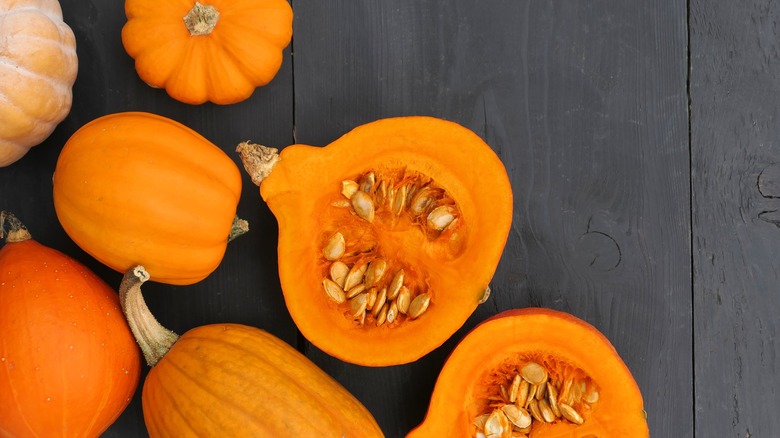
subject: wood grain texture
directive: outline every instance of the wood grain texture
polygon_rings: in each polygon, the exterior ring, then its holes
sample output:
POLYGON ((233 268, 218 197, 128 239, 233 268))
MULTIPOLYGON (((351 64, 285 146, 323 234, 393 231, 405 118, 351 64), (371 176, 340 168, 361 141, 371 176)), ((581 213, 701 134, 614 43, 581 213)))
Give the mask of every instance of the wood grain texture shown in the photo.
POLYGON ((771 413, 780 409, 780 394, 777 390, 778 374, 778 328, 780 268, 780 140, 778 91, 780 87, 780 35, 777 24, 780 19, 780 6, 770 1, 734 2, 697 1, 691 2, 691 88, 693 200, 696 417, 696 433, 700 436, 747 437, 777 436, 780 431, 780 419, 771 413))
MULTIPOLYGON (((433 115, 458 122, 477 132, 495 149, 509 170, 516 201, 513 231, 493 282, 493 298, 473 315, 463 330, 504 309, 534 305, 566 310, 593 323, 611 339, 635 376, 645 396, 652 436, 692 437, 692 357, 689 165, 686 80, 687 50, 686 6, 684 2, 608 2, 452 1, 312 2, 296 0, 295 73, 296 141, 322 146, 359 124, 383 117, 416 114, 433 115)), ((346 385, 372 409, 388 436, 400 436, 422 419, 421 404, 430 396, 432 369, 441 363, 464 331, 420 362, 387 370, 356 370, 313 349, 308 354, 331 374, 347 376, 346 385)))

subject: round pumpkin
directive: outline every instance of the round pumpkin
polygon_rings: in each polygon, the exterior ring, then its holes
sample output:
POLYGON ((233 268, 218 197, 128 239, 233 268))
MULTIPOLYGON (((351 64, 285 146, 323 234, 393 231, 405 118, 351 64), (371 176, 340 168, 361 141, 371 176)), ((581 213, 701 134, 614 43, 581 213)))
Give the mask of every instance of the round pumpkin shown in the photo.
POLYGON ((151 437, 223 436, 228 437, 345 437, 366 438, 383 437, 382 432, 369 411, 347 390, 303 355, 278 338, 260 329, 240 324, 212 324, 194 328, 179 336, 161 326, 149 311, 144 302, 140 287, 148 278, 146 271, 140 266, 127 271, 120 288, 121 301, 128 320, 151 368, 143 384, 142 403, 145 423, 151 437))
POLYGON ((238 147, 242 160, 279 224, 278 259, 281 284, 288 310, 304 336, 322 350, 342 360, 366 366, 381 366, 408 363, 426 354, 446 341, 486 298, 489 285, 503 251, 512 220, 512 191, 504 166, 490 147, 472 131, 455 123, 431 117, 414 116, 379 120, 359 127, 323 148, 296 144, 285 148, 278 155, 276 149, 244 143, 238 147))
POLYGON ((3 60, 0 64, 0 124, 0 167, 8 166, 24 156, 30 148, 43 142, 69 113, 72 101, 72 88, 78 71, 75 37, 69 26, 63 20, 60 4, 55 0, 0 0, 0 56, 3 60))
POLYGON ((629 370, 607 338, 591 325, 573 315, 548 309, 529 308, 503 312, 478 325, 456 347, 442 369, 433 391, 428 412, 422 424, 408 434, 408 438, 481 436, 503 438, 521 436, 544 437, 650 437, 641 393, 629 370))
POLYGON ((270 82, 281 67, 284 49, 291 42, 293 13, 287 0, 212 0, 203 4, 196 1, 163 2, 155 0, 125 0, 127 22, 122 30, 122 41, 127 52, 135 61, 135 67, 141 79, 153 87, 164 88, 171 97, 187 104, 198 104, 208 101, 218 104, 231 104, 247 99, 256 88, 270 82))
POLYGON ((87 268, 67 255, 34 241, 17 219, 4 212, 0 216, 0 230, 9 225, 6 243, 0 250, 0 435, 20 437, 97 437, 110 426, 128 405, 138 385, 140 373, 140 353, 122 313, 116 292, 87 268))
POLYGON ((215 270, 223 258, 229 238, 234 230, 235 215, 241 192, 241 176, 238 167, 222 150, 191 129, 171 119, 149 113, 131 112, 103 116, 83 126, 67 141, 58 158, 53 179, 53 195, 56 214, 66 233, 86 252, 113 269, 124 272, 136 263, 144 263, 155 281, 179 285, 197 283, 215 270))

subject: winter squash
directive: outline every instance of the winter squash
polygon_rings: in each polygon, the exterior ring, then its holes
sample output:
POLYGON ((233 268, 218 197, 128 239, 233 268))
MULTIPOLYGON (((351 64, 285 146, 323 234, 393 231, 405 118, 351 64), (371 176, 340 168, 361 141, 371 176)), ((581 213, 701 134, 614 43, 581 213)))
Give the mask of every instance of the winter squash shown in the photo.
POLYGON ((140 353, 121 311, 117 293, 87 268, 65 254, 36 242, 16 218, 3 211, 0 215, 0 231, 9 226, 5 244, 0 251, 0 435, 20 437, 64 437, 68 436, 97 437, 110 426, 128 405, 138 385, 140 373, 140 353))
POLYGON ((122 30, 122 41, 127 52, 135 61, 136 70, 142 80, 153 87, 164 88, 171 97, 187 104, 198 104, 208 101, 218 104, 231 104, 247 99, 257 87, 265 85, 271 81, 281 67, 284 49, 291 42, 293 13, 287 0, 212 0, 202 3, 195 1, 162 2, 154 0, 125 0, 127 22, 122 30))
POLYGON ((155 281, 179 285, 197 283, 215 270, 222 260, 231 233, 238 233, 245 223, 235 218, 242 183, 239 168, 221 149, 191 129, 173 120, 149 113, 129 112, 103 116, 86 124, 71 136, 60 153, 53 177, 53 195, 56 214, 66 233, 85 251, 106 265, 122 273, 137 263, 144 263, 155 281))
POLYGON ((161 326, 145 306, 140 286, 149 278, 142 265, 127 271, 120 287, 120 298, 127 318, 151 368, 143 384, 142 403, 145 423, 151 437, 221 436, 232 437, 383 437, 382 433, 369 411, 339 383, 286 343, 263 330, 240 324, 212 324, 194 328, 179 336, 161 326))
POLYGON ((512 221, 512 192, 505 168, 495 153, 476 134, 459 124, 431 117, 414 116, 378 120, 357 128, 323 148, 303 145, 287 146, 279 155, 275 149, 243 142, 237 149, 247 170, 279 223, 278 260, 281 285, 289 312, 304 336, 320 349, 344 361, 367 366, 395 365, 413 361, 435 349, 454 333, 487 296, 489 283, 500 259, 512 221))
POLYGON ((55 0, 0 0, 0 51, 3 61, 0 65, 0 132, 0 167, 5 167, 15 162, 27 153, 29 149, 43 142, 69 113, 72 101, 72 88, 78 71, 75 36, 63 19, 60 4, 55 0))
POLYGON ((641 393, 629 370, 607 338, 591 325, 572 315, 548 309, 529 308, 503 312, 477 326, 456 347, 442 369, 433 391, 427 416, 421 425, 409 433, 408 438, 420 438, 433 436, 488 437, 504 438, 532 436, 536 438, 555 437, 650 437, 641 393))

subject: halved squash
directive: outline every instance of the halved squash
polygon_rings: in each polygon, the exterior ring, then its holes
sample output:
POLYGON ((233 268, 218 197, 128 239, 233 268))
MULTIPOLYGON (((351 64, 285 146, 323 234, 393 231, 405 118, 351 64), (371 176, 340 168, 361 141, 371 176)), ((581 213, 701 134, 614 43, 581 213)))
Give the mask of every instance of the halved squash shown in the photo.
POLYGON ((366 366, 396 365, 413 361, 438 347, 459 328, 484 298, 504 248, 512 220, 512 190, 504 166, 492 149, 479 136, 459 124, 435 118, 418 116, 383 119, 359 127, 323 148, 292 144, 281 151, 244 142, 237 148, 247 169, 279 224, 278 260, 281 285, 290 314, 305 337, 322 350, 342 360, 366 366))
POLYGON ((435 386, 426 418, 418 427, 409 433, 408 438, 437 437, 474 437, 509 438, 529 436, 536 438, 565 437, 579 438, 650 437, 641 393, 629 370, 607 338, 590 324, 567 313, 539 308, 504 311, 479 325, 460 342, 444 365, 435 386))

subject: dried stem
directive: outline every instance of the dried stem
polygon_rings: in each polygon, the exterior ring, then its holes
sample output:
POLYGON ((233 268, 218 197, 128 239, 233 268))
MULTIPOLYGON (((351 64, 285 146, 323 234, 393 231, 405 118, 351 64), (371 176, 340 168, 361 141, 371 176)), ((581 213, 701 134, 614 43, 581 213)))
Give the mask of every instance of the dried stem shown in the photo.
POLYGON ((0 214, 0 237, 1 239, 4 235, 6 239, 6 243, 13 243, 25 241, 31 239, 31 235, 19 219, 11 213, 7 211, 2 211, 0 214), (6 234, 6 223, 8 227, 8 231, 6 234))
POLYGON ((248 221, 241 219, 237 216, 235 216, 228 239, 228 243, 229 242, 238 237, 248 232, 249 230, 249 226, 248 221))
POLYGON ((185 25, 191 36, 209 35, 215 27, 219 19, 220 14, 214 6, 210 5, 204 5, 196 1, 192 9, 185 15, 184 20, 185 25))
POLYGON ((140 286, 151 277, 142 266, 135 266, 126 273, 122 280, 119 291, 120 304, 130 327, 140 347, 148 365, 153 366, 169 351, 178 338, 178 335, 162 326, 151 313, 144 300, 140 286))
POLYGON ((248 142, 242 142, 237 146, 236 150, 239 154, 244 167, 250 176, 254 184, 260 186, 261 182, 269 175, 280 159, 278 149, 264 146, 248 142))

